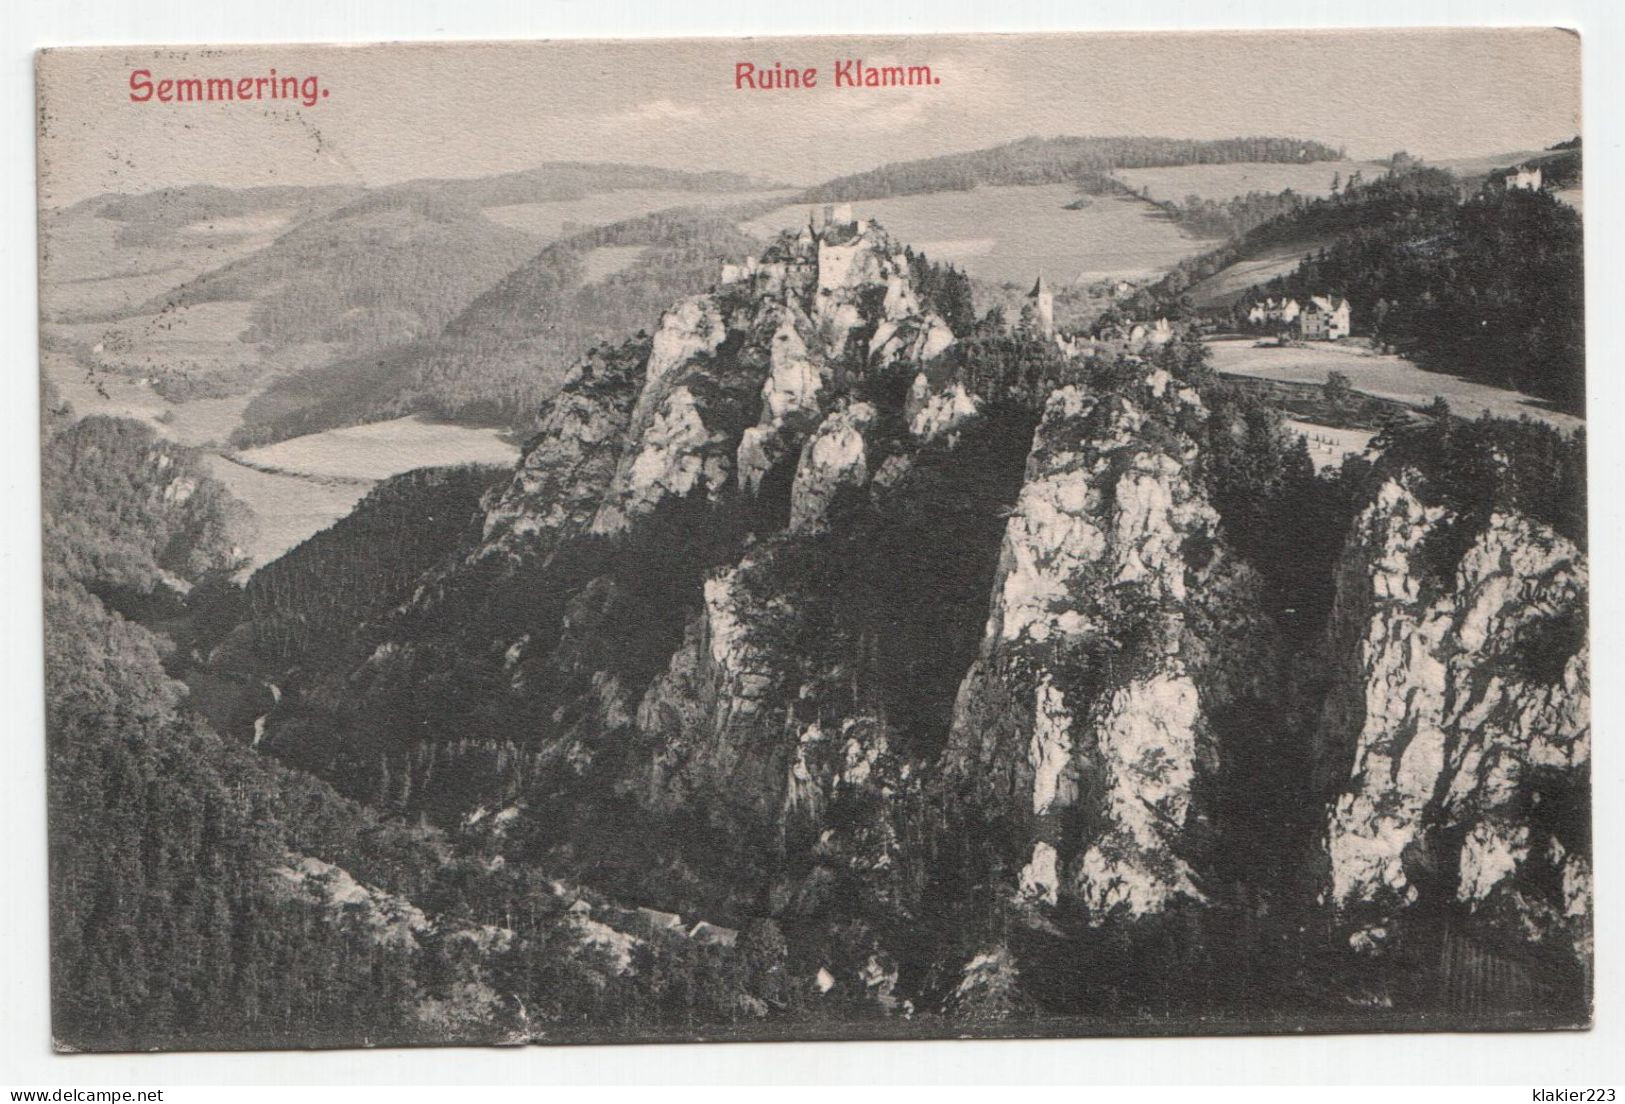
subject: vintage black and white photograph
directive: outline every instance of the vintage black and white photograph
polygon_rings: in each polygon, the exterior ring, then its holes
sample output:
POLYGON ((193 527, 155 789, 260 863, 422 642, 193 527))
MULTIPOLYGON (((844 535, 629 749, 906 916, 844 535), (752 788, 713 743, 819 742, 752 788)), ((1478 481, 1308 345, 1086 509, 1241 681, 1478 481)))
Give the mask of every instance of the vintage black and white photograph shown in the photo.
POLYGON ((51 1037, 60 1052, 448 1045, 1587 1029, 1592 1020, 1594 942, 1580 36, 1568 29, 1452 29, 1121 33, 50 49, 37 55, 45 733, 49 832, 51 1037))

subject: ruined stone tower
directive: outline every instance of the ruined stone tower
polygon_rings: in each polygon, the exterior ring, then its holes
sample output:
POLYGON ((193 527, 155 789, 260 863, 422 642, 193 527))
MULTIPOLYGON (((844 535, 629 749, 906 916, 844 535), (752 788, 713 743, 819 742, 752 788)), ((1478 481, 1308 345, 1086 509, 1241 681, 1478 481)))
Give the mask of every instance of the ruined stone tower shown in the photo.
POLYGON ((1027 299, 1028 311, 1023 313, 1031 318, 1031 324, 1042 337, 1053 338, 1055 333, 1053 294, 1041 273, 1027 299))

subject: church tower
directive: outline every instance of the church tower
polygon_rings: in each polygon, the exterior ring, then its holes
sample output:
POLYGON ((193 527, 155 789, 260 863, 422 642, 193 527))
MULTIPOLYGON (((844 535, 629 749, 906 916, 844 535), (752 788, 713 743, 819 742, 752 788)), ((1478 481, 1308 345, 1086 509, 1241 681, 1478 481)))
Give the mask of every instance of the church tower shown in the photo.
POLYGON ((1054 310, 1053 294, 1041 273, 1027 298, 1033 324, 1042 337, 1051 338, 1055 335, 1054 310))

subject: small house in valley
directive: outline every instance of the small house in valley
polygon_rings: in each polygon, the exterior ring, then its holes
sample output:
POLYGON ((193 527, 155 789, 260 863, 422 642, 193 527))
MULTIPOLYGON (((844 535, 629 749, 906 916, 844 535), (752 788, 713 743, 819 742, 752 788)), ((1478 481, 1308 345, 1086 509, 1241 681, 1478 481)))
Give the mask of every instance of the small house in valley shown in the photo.
POLYGON ((1271 297, 1255 304, 1249 312, 1248 318, 1251 323, 1259 325, 1285 324, 1289 325, 1295 322, 1301 312, 1300 304, 1296 300, 1285 297, 1278 299, 1271 297))
POLYGON ((1523 189, 1538 191, 1542 188, 1543 178, 1541 169, 1537 166, 1520 166, 1504 177, 1505 186, 1508 190, 1523 189))
POLYGON ((1351 330, 1351 309, 1347 299, 1334 296, 1314 296, 1304 305, 1297 318, 1299 336, 1304 340, 1335 340, 1349 336, 1351 330))

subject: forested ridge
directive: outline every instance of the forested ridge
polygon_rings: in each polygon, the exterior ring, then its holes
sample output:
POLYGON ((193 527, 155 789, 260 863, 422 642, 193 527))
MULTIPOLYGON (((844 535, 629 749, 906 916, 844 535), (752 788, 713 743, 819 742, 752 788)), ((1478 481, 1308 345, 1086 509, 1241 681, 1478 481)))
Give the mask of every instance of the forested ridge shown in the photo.
POLYGON ((1150 290, 1151 308, 1181 316, 1204 313, 1181 298, 1194 285, 1245 258, 1291 243, 1318 242, 1294 271, 1249 290, 1220 319, 1227 324, 1243 318, 1251 304, 1268 297, 1341 296, 1353 303, 1354 332, 1390 347, 1429 369, 1449 372, 1542 397, 1571 412, 1584 410, 1583 226, 1579 213, 1546 191, 1503 187, 1497 174, 1476 185, 1422 164, 1405 164, 1369 182, 1356 175, 1330 197, 1297 203, 1215 250, 1182 263, 1150 290))
POLYGON ((988 186, 1076 182, 1111 169, 1241 162, 1304 161, 1335 161, 1342 153, 1316 141, 1279 137, 1248 137, 1214 140, 1198 140, 1149 137, 1030 137, 996 147, 914 161, 893 163, 826 182, 804 192, 803 202, 846 201, 988 186))
MULTIPOLYGON (((216 733, 188 704, 189 688, 165 669, 179 658, 171 638, 109 609, 93 592, 170 590, 173 602, 232 603, 206 581, 233 566, 233 551, 219 539, 229 526, 229 500, 189 451, 156 441, 148 428, 118 418, 73 419, 59 408, 46 448, 46 662, 53 1037, 62 1049, 377 1045, 574 1034, 615 1024, 652 1033, 754 1020, 763 999, 793 1017, 808 995, 784 977, 785 940, 771 922, 750 928, 736 949, 694 942, 648 926, 591 891, 566 888, 534 868, 503 868, 477 837, 458 838, 340 796, 326 783, 216 733), (619 925, 619 932, 588 918, 594 911, 619 925)), ((359 595, 322 534, 302 554, 354 614, 399 593, 435 539, 399 540, 407 525, 441 514, 454 534, 484 477, 468 470, 414 473, 380 489, 353 523, 374 536, 371 589, 359 595)), ((302 599, 312 615, 290 614, 279 596, 268 613, 322 629, 323 599, 302 599)), ((330 643, 299 635, 288 646, 318 657, 330 643)), ((270 581, 249 592, 285 594, 270 581)), ((215 642, 233 627, 229 620, 213 628, 215 642)))
POLYGON ((325 657, 362 624, 408 596, 417 580, 459 546, 469 542, 479 522, 481 497, 510 473, 505 469, 466 466, 414 470, 379 483, 345 517, 254 573, 244 589, 258 652, 278 660, 325 657))
MULTIPOLYGON (((538 408, 558 384, 567 368, 596 345, 642 334, 673 301, 716 283, 722 265, 758 252, 761 244, 738 230, 739 212, 678 208, 590 229, 547 247, 479 295, 432 338, 311 369, 274 381, 250 403, 233 441, 244 447, 350 424, 416 413, 460 423, 530 430, 538 408), (615 247, 641 249, 634 263, 600 280, 587 281, 584 261, 594 250, 615 247)), ((909 251, 918 264, 921 292, 956 329, 968 329, 974 307, 970 283, 961 271, 909 251)))
POLYGON ((1264 286, 1262 293, 1300 297, 1329 293, 1360 303, 1363 321, 1356 328, 1426 366, 1550 399, 1564 409, 1583 414, 1585 395, 1583 255, 1581 216, 1542 190, 1512 189, 1482 193, 1430 220, 1424 214, 1397 224, 1376 224, 1346 232, 1291 273, 1264 286))
POLYGON ((674 209, 587 230, 546 247, 482 289, 435 334, 358 357, 344 359, 276 380, 249 404, 234 441, 245 446, 415 412, 466 423, 525 429, 570 363, 600 341, 621 339, 649 326, 672 300, 714 284, 722 264, 755 252, 759 245, 737 229, 737 215, 703 209, 674 209), (597 282, 585 280, 584 258, 600 247, 642 247, 636 263, 597 282))
POLYGON ((370 349, 433 334, 480 292, 529 257, 536 246, 529 236, 490 220, 476 206, 442 195, 382 191, 364 194, 333 211, 299 223, 263 249, 207 273, 163 295, 142 309, 151 312, 169 312, 204 303, 241 300, 253 303, 246 340, 275 346, 320 341, 343 348, 370 349))

